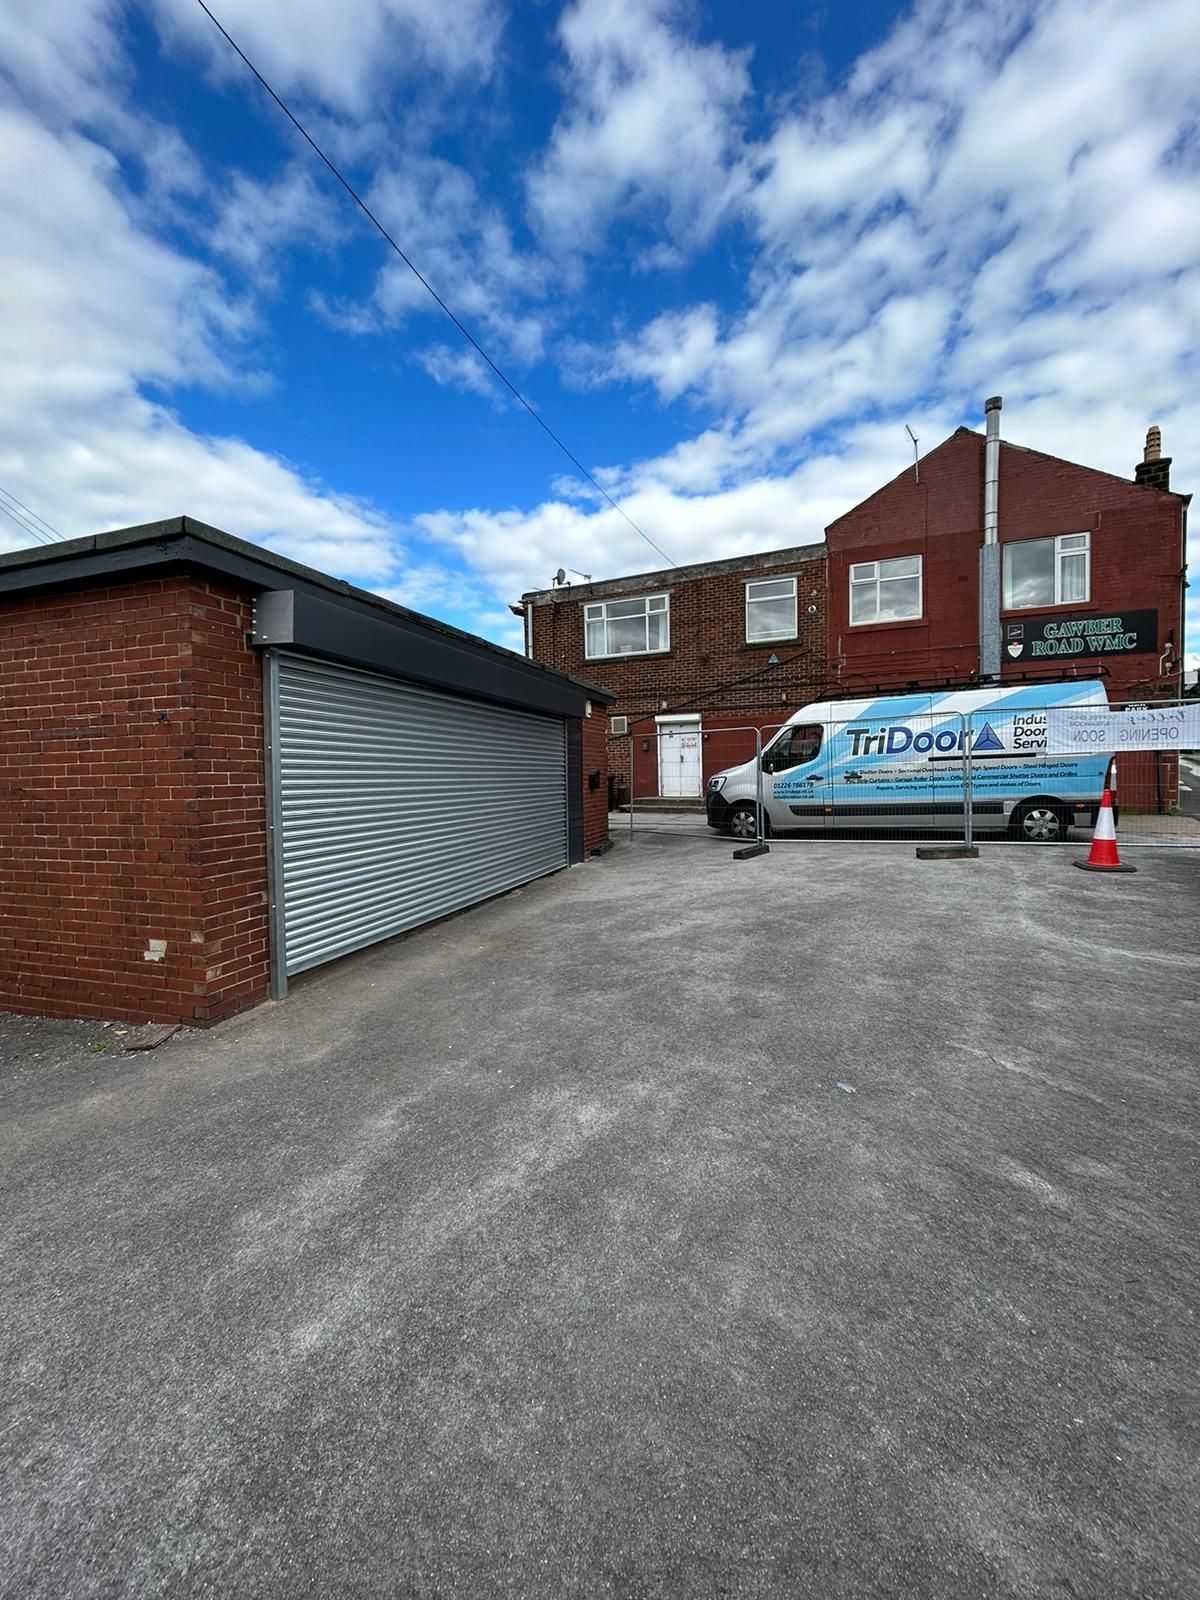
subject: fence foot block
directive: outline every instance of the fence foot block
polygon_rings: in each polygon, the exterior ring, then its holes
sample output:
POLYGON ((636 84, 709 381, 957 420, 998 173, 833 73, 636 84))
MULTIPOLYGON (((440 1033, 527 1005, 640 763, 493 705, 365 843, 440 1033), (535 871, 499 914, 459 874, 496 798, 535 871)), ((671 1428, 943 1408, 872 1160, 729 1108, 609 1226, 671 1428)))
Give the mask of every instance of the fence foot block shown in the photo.
POLYGON ((974 859, 979 857, 979 847, 959 844, 945 844, 941 845, 917 846, 915 853, 918 860, 941 860, 974 859))
POLYGON ((733 860, 746 860, 769 853, 770 847, 765 843, 756 843, 756 844, 735 850, 733 854, 733 860))

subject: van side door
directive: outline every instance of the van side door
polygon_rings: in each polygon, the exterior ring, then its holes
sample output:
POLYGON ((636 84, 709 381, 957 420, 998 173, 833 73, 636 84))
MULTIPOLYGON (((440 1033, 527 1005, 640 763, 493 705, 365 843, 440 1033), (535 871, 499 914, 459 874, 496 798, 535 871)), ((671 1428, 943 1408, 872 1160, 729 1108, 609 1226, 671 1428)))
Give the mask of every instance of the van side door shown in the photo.
POLYGON ((939 723, 933 715, 930 696, 908 695, 881 699, 861 715, 832 722, 827 726, 828 780, 831 825, 838 830, 865 830, 904 834, 936 828, 933 770, 929 761, 939 723))

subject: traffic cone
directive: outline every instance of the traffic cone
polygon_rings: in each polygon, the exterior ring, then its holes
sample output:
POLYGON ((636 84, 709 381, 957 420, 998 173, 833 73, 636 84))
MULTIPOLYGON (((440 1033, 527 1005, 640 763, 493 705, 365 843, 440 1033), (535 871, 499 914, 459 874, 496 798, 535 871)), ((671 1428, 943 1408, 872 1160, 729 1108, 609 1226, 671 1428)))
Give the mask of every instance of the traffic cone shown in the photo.
POLYGON ((1117 847, 1112 806, 1112 794, 1107 785, 1103 792, 1099 813, 1095 824, 1089 858, 1085 861, 1075 860, 1072 864, 1083 871, 1134 873, 1138 868, 1120 863, 1117 847))

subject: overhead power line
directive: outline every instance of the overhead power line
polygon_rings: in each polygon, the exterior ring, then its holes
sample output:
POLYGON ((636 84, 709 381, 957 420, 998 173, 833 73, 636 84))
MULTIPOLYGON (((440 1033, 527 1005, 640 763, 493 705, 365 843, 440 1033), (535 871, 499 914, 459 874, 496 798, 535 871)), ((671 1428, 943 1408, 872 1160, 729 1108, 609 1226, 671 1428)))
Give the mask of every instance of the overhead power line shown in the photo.
POLYGON ((312 136, 203 0, 196 1, 232 49, 338 182, 453 324, 501 382, 566 457, 607 502, 649 546, 671 566, 678 565, 628 514, 546 422, 433 287, 352 185, 312 136))
POLYGON ((0 494, 8 501, 16 505, 24 513, 55 539, 60 540, 66 539, 64 535, 44 518, 27 506, 9 491, 0 487, 0 494))
POLYGON ((8 491, 0 487, 0 509, 14 524, 40 544, 47 545, 60 541, 63 536, 49 524, 8 491))
POLYGON ((26 522, 20 515, 10 510, 6 503, 0 500, 0 509, 14 524, 38 543, 48 545, 54 542, 37 531, 31 524, 26 522))

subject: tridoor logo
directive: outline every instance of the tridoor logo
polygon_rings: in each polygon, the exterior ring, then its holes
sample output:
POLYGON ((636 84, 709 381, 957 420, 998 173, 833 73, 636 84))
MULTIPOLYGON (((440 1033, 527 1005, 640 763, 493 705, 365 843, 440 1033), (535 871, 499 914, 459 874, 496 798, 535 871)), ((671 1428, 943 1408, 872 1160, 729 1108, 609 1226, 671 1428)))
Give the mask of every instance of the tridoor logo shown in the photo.
MULTIPOLYGON (((843 732, 852 740, 852 757, 875 755, 927 754, 935 752, 942 755, 962 754, 966 735, 962 728, 926 729, 916 732, 906 724, 895 724, 878 729, 866 727, 848 727, 843 732)), ((975 732, 970 747, 973 754, 1006 754, 1006 746, 989 722, 975 732)))
POLYGON ((1004 752, 1005 746, 993 729, 990 723, 985 723, 976 736, 972 745, 972 753, 977 754, 981 753, 1004 752))

